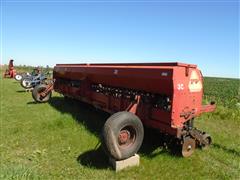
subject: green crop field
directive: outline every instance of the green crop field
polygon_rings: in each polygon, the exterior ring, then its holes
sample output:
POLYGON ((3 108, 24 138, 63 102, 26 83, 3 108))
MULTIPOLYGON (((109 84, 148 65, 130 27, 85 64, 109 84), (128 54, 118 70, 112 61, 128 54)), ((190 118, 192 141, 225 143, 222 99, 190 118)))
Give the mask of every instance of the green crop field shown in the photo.
POLYGON ((169 150, 160 143, 160 139, 159 134, 147 132, 142 146, 139 152, 141 159, 140 166, 127 169, 116 174, 108 164, 108 160, 98 143, 101 129, 108 114, 99 111, 90 106, 73 100, 67 102, 60 94, 54 93, 53 97, 49 103, 41 104, 36 104, 33 100, 30 92, 25 92, 18 82, 13 79, 2 79, 1 75, 0 99, 1 103, 0 119, 1 117, 0 126, 0 159, 1 163, 0 174, 0 179, 205 179, 240 179, 240 96, 239 90, 240 80, 234 79, 212 78, 205 78, 204 85, 205 96, 204 103, 214 100, 217 102, 217 110, 213 113, 205 114, 196 119, 195 123, 198 128, 207 132, 212 135, 213 141, 212 147, 206 150, 197 149, 193 155, 188 158, 184 158, 171 154, 169 150))

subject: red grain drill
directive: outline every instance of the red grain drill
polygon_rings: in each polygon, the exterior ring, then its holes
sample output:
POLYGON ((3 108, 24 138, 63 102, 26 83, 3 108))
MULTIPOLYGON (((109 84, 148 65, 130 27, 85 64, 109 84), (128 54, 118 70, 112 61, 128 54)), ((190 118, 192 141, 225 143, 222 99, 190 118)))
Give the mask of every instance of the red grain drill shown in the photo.
POLYGON ((211 137, 207 134, 193 127, 194 118, 205 112, 212 112, 215 108, 214 102, 208 105, 202 105, 203 89, 203 78, 201 72, 196 65, 180 63, 144 63, 140 64, 57 64, 54 68, 54 72, 53 76, 55 80, 54 86, 54 90, 66 96, 71 97, 90 104, 109 113, 113 114, 106 122, 103 129, 103 144, 110 156, 118 160, 128 158, 138 151, 141 145, 144 133, 142 125, 152 128, 176 138, 181 146, 181 154, 185 157, 190 156, 197 145, 206 148, 211 142, 211 137))

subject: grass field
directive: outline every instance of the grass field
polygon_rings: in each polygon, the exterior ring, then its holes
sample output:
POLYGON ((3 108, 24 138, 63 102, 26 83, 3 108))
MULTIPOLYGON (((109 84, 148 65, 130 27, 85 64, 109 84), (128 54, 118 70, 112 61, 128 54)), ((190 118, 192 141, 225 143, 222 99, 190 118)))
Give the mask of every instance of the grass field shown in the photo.
POLYGON ((240 113, 239 80, 214 78, 205 78, 205 101, 216 100, 218 105, 217 110, 213 113, 205 114, 195 121, 198 128, 208 132, 212 135, 213 141, 211 148, 205 151, 197 149, 191 158, 182 158, 171 154, 168 149, 163 148, 158 141, 158 137, 148 132, 140 150, 141 164, 139 167, 129 168, 119 173, 115 173, 108 164, 107 158, 98 144, 101 128, 108 115, 102 112, 96 110, 90 106, 74 101, 65 101, 61 95, 54 93, 51 101, 46 104, 37 104, 32 101, 31 93, 24 92, 19 83, 12 79, 1 79, 1 113, 0 111, 1 124, 0 128, 1 136, 0 146, 1 158, 0 179, 236 179, 240 179, 240 113))

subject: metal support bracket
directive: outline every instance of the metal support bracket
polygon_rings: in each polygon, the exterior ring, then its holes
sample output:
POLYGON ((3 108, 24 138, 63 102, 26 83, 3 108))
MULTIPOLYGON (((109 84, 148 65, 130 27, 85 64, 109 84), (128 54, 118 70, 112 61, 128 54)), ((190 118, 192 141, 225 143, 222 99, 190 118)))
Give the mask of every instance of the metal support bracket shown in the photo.
POLYGON ((203 135, 205 134, 205 133, 201 131, 196 129, 195 127, 193 130, 192 128, 189 132, 190 135, 200 143, 200 145, 205 144, 209 143, 207 142, 206 141, 206 140, 203 135))
POLYGON ((49 92, 53 90, 53 83, 52 83, 48 85, 44 91, 40 93, 40 97, 45 97, 49 92))
POLYGON ((139 105, 141 96, 140 95, 136 95, 134 101, 130 103, 130 104, 126 109, 126 111, 130 112, 134 114, 136 114, 138 105, 139 105))

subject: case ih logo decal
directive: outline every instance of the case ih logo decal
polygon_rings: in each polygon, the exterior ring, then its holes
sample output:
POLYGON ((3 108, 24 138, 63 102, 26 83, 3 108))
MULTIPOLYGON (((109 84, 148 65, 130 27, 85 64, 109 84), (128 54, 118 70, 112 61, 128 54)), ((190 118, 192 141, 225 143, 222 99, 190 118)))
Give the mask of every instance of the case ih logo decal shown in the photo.
POLYGON ((167 72, 163 72, 162 71, 161 76, 168 76, 168 73, 167 72))
POLYGON ((118 70, 116 68, 113 73, 116 75, 118 74, 118 70))
POLYGON ((199 76, 195 70, 194 69, 191 73, 190 79, 188 87, 189 87, 190 92, 200 92, 202 89, 202 83, 200 79, 199 80, 199 76))

